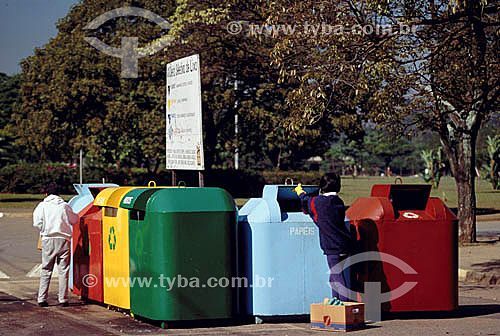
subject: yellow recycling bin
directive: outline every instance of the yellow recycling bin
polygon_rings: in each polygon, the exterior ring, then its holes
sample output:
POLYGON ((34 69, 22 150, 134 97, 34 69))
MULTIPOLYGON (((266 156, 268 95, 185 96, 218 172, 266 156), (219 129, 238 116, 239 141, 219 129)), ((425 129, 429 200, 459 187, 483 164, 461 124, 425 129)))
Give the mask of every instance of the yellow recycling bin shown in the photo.
POLYGON ((102 224, 103 234, 103 273, 104 303, 124 309, 130 309, 130 304, 129 239, 128 209, 119 208, 120 203, 125 194, 131 190, 141 187, 114 187, 105 189, 98 194, 95 199, 94 205, 103 207, 102 215, 103 220, 102 224))

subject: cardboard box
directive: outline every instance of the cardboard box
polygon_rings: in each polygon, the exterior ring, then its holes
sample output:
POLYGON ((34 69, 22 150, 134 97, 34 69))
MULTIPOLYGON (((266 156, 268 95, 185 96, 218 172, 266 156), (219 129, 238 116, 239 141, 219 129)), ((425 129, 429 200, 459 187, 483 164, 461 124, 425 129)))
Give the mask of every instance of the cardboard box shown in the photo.
POLYGON ((363 328, 365 319, 365 310, 364 303, 348 302, 344 302, 345 306, 326 305, 322 303, 315 304, 311 304, 310 311, 311 329, 333 331, 348 331, 363 328))

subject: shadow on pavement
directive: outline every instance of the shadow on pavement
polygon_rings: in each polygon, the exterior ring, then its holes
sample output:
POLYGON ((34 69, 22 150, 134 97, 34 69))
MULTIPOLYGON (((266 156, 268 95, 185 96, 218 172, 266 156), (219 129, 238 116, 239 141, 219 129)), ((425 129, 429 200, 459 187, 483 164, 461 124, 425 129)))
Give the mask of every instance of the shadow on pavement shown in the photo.
POLYGON ((487 262, 479 263, 472 264, 473 267, 479 267, 483 268, 480 270, 483 272, 489 272, 496 271, 500 270, 500 259, 494 259, 487 262))
POLYGON ((474 317, 495 314, 500 313, 500 304, 482 304, 480 305, 460 305, 458 310, 454 311, 442 312, 398 312, 382 313, 382 320, 402 320, 425 319, 452 319, 470 317, 474 317))
POLYGON ((202 320, 180 321, 163 321, 151 320, 137 315, 133 318, 142 322, 159 328, 178 329, 204 328, 225 327, 245 325, 254 323, 254 319, 242 318, 230 318, 224 319, 202 320))
MULTIPOLYGON (((476 216, 483 215, 488 215, 500 213, 500 211, 499 209, 491 208, 476 208, 476 216)), ((450 208, 451 211, 456 215, 458 211, 458 209, 456 208, 450 208)))

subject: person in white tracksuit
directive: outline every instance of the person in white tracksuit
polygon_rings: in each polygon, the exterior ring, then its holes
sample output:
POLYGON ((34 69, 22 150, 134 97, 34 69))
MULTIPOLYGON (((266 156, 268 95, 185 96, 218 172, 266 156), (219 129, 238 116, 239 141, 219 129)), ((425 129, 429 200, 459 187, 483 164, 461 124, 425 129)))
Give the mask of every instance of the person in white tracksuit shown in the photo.
POLYGON ((68 279, 70 259, 70 240, 72 236, 72 225, 76 224, 80 218, 73 212, 71 208, 59 195, 56 184, 49 184, 45 189, 46 198, 35 208, 33 215, 33 226, 39 229, 42 242, 42 265, 38 298, 38 303, 40 307, 47 307, 48 290, 55 262, 59 270, 59 285, 58 298, 60 306, 68 306, 68 279))

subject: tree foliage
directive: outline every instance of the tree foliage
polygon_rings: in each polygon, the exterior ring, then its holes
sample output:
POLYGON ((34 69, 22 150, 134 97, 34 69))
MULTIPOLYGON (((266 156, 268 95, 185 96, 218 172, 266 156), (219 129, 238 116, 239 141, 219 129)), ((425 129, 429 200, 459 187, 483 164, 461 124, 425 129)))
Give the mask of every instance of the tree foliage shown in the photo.
POLYGON ((312 5, 302 1, 289 1, 275 2, 275 9, 266 21, 274 24, 292 22, 300 27, 323 22, 344 28, 342 34, 284 34, 278 35, 273 57, 281 72, 284 81, 294 78, 300 81, 300 87, 289 94, 288 99, 294 108, 296 124, 312 123, 320 115, 342 112, 345 117, 355 114, 371 120, 380 126, 389 127, 401 134, 420 129, 429 129, 438 133, 457 184, 459 199, 458 213, 460 224, 460 241, 475 241, 475 206, 474 183, 475 144, 480 125, 500 109, 500 59, 499 46, 500 4, 496 1, 463 1, 357 0, 353 1, 317 2, 312 5), (408 25, 413 28, 401 35, 399 25, 408 25), (391 27, 391 31, 376 28, 381 26, 391 27), (360 33, 359 27, 371 28, 360 33))
POLYGON ((273 167, 280 168, 290 168, 309 156, 321 153, 327 146, 332 137, 339 134, 328 120, 330 116, 325 115, 322 122, 291 137, 287 130, 289 111, 285 99, 289 91, 299 84, 295 80, 278 83, 279 75, 277 68, 271 62, 270 54, 274 44, 274 39, 263 36, 251 36, 247 30, 233 35, 227 29, 229 23, 236 20, 240 22, 262 22, 272 8, 269 3, 256 0, 208 1, 179 0, 175 14, 170 19, 173 26, 171 34, 176 41, 168 47, 168 59, 171 60, 196 53, 200 54, 201 61, 204 125, 206 132, 204 141, 210 160, 217 165, 230 166, 234 151, 238 147, 243 166, 255 168, 273 167), (234 126, 235 113, 239 115, 239 136, 235 137, 234 126))
POLYGON ((112 47, 120 48, 121 37, 138 36, 140 46, 149 44, 164 33, 160 27, 152 22, 140 17, 122 17, 107 21, 96 30, 89 31, 83 28, 93 19, 110 10, 127 5, 147 9, 164 17, 169 17, 173 10, 173 1, 97 1, 81 0, 57 25, 58 35, 42 48, 36 49, 34 54, 21 62, 25 81, 22 87, 22 109, 15 114, 18 129, 22 135, 20 142, 34 148, 38 158, 52 161, 71 160, 82 147, 88 157, 97 164, 157 164, 164 154, 165 129, 164 113, 165 89, 165 62, 163 53, 139 59, 139 75, 137 79, 121 78, 121 59, 109 56, 95 49, 83 39, 87 36, 94 36, 112 47))
POLYGON ((22 88, 23 102, 22 108, 15 116, 17 127, 22 135, 20 143, 35 149, 37 158, 54 161, 71 160, 81 147, 92 162, 98 165, 110 164, 158 166, 164 157, 165 131, 165 67, 168 62, 196 53, 201 55, 203 117, 206 166, 231 167, 236 147, 238 146, 243 167, 289 167, 294 163, 325 149, 333 135, 337 134, 329 122, 304 130, 291 138, 284 128, 288 114, 285 98, 290 87, 297 86, 296 82, 278 84, 279 73, 272 64, 269 56, 274 40, 259 41, 242 34, 233 36, 226 29, 227 23, 237 17, 252 20, 261 20, 270 6, 260 1, 194 1, 188 0, 168 1, 150 0, 121 2, 81 0, 58 24, 58 35, 45 46, 36 50, 34 55, 24 60, 22 67, 26 81, 22 88), (139 59, 139 79, 121 78, 121 59, 109 56, 93 48, 83 38, 92 36, 108 45, 119 49, 122 37, 137 36, 141 47, 159 39, 164 34, 169 34, 174 41, 160 53, 139 59), (95 18, 110 10, 125 6, 134 6, 149 10, 168 20, 172 27, 167 33, 146 19, 126 16, 107 21, 98 29, 89 31, 83 28, 95 18), (235 136, 235 113, 240 117, 239 136, 235 136))
POLYGON ((0 72, 0 167, 16 162, 21 155, 21 148, 15 147, 16 130, 9 127, 13 111, 19 107, 20 99, 20 88, 22 79, 20 74, 9 76, 0 72))
POLYGON ((323 165, 325 169, 334 169, 338 170, 339 166, 344 174, 352 174, 353 177, 362 174, 374 175, 385 174, 389 176, 393 174, 409 174, 413 175, 421 170, 422 166, 422 161, 419 155, 419 145, 415 142, 411 142, 404 138, 397 138, 386 132, 382 132, 365 126, 365 135, 354 140, 343 134, 338 142, 333 144, 325 156, 327 160, 327 165, 323 165), (334 167, 329 167, 333 161, 334 167))

